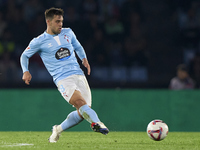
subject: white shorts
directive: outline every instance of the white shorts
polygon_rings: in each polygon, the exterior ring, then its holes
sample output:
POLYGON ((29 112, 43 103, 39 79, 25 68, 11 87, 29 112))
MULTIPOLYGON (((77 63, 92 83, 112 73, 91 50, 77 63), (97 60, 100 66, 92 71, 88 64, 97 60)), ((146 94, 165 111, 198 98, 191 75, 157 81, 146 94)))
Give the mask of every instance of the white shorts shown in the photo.
POLYGON ((84 99, 89 106, 91 106, 92 101, 91 98, 91 93, 90 88, 87 81, 86 77, 83 75, 72 75, 68 77, 59 81, 58 81, 57 85, 58 89, 65 100, 69 103, 70 100, 75 90, 80 91, 81 94, 84 99))

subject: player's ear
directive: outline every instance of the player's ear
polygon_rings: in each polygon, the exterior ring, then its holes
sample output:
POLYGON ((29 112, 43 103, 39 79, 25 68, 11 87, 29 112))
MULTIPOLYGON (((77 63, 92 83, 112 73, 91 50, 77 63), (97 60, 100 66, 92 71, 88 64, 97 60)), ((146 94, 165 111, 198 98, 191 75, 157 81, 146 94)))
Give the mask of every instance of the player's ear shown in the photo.
POLYGON ((46 24, 50 25, 48 24, 50 24, 50 19, 46 19, 46 24))

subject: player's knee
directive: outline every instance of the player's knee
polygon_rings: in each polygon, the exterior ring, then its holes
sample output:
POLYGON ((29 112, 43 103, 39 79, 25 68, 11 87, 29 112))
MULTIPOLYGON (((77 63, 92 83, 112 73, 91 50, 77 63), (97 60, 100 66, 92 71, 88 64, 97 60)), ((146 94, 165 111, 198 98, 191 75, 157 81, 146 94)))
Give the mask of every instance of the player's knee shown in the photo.
POLYGON ((85 100, 79 99, 77 100, 75 100, 73 104, 78 110, 81 106, 82 106, 86 104, 85 100))

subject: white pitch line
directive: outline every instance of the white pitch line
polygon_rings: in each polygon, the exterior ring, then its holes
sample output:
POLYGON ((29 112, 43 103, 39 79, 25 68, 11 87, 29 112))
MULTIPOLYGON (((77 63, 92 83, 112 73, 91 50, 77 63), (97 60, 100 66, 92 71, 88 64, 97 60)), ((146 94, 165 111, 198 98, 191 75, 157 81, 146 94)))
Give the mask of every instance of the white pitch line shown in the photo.
POLYGON ((8 147, 21 146, 33 146, 35 144, 22 143, 13 143, 15 144, 4 145, 0 147, 8 147))

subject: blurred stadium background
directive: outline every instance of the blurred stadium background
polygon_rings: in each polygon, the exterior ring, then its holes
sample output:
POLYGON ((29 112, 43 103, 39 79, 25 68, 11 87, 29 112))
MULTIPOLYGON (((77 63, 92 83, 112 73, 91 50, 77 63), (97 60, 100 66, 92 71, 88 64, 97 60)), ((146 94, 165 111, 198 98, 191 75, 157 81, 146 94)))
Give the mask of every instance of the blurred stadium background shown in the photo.
MULTIPOLYGON (((145 131, 148 123, 154 119, 163 119, 169 126, 170 131, 199 131, 199 119, 198 119, 200 99, 199 87, 200 83, 200 4, 199 0, 73 0, 58 0, 54 1, 44 0, 0 0, 0 114, 0 126, 1 130, 8 131, 24 130, 29 131, 50 131, 51 126, 62 121, 70 111, 74 109, 64 101, 57 89, 38 55, 34 55, 30 60, 30 71, 33 77, 30 86, 25 85, 22 79, 22 72, 19 60, 21 54, 28 45, 32 38, 36 37, 46 30, 46 26, 44 16, 44 11, 51 7, 59 7, 65 10, 64 21, 64 27, 70 27, 75 33, 78 39, 83 46, 87 54, 92 70, 91 75, 87 77, 91 88, 94 101, 93 107, 102 119, 112 131, 129 131, 134 130, 141 131, 145 131), (168 89, 170 81, 176 74, 176 69, 177 65, 183 63, 188 66, 190 75, 196 82, 196 89, 192 90, 182 90, 176 91, 168 89)), ((83 130, 87 130, 91 131, 86 121, 84 125, 72 129, 78 131, 83 130)))
MULTIPOLYGON (((0 0, 0 88, 15 88, 26 87, 21 79, 22 73, 19 62, 20 55, 27 46, 32 38, 37 36, 45 31, 46 27, 44 16, 44 12, 47 8, 54 7, 58 7, 63 8, 65 12, 64 19, 64 27, 69 27, 73 29, 86 52, 92 68, 92 74, 88 78, 91 88, 168 88, 170 79, 176 75, 176 66, 181 63, 187 64, 190 70, 190 74, 197 84, 198 89, 200 81, 200 54, 199 56, 200 46, 199 42, 200 36, 199 32, 200 24, 200 2, 197 0, 111 0, 81 0, 69 1, 63 0, 51 1, 45 0, 41 1, 37 0, 0 0)), ((38 55, 34 55, 30 60, 30 71, 33 76, 31 84, 31 88, 56 88, 51 78, 38 55)))

